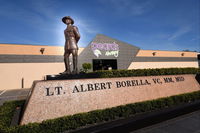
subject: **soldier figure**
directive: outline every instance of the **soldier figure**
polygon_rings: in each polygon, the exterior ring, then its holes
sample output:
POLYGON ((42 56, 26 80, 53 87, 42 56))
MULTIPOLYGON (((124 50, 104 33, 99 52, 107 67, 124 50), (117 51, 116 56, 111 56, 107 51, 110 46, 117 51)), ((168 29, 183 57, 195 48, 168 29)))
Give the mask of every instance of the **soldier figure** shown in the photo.
POLYGON ((65 40, 65 44, 64 61, 66 70, 62 73, 60 74, 71 74, 70 68, 69 59, 70 54, 72 54, 73 58, 73 69, 72 73, 75 74, 79 73, 78 72, 77 64, 78 62, 78 46, 77 44, 80 38, 80 35, 77 27, 72 24, 74 24, 74 20, 69 16, 66 16, 62 18, 63 24, 64 22, 67 26, 68 27, 64 30, 65 40))

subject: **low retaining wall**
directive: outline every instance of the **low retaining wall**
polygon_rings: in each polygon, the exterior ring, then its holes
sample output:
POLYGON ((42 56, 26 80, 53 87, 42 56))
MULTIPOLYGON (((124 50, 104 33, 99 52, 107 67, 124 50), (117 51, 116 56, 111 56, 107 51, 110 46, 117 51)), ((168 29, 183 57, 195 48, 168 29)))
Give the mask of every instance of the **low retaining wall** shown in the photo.
POLYGON ((138 102, 176 95, 195 91, 200 90, 200 86, 196 80, 194 75, 174 75, 152 76, 131 77, 111 78, 82 79, 70 80, 64 80, 42 81, 38 81, 34 82, 33 86, 32 91, 27 102, 20 124, 26 124, 32 122, 41 122, 44 120, 51 119, 67 115, 78 114, 76 113, 86 112, 99 109, 103 109, 117 106, 132 103, 138 102))

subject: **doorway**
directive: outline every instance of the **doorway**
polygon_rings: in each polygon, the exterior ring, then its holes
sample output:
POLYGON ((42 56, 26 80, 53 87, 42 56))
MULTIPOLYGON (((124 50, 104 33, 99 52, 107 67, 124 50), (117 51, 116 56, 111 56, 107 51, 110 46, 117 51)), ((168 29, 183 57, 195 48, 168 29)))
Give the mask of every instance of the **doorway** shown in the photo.
POLYGON ((117 69, 117 60, 115 59, 93 59, 93 71, 102 70, 110 70, 117 69))

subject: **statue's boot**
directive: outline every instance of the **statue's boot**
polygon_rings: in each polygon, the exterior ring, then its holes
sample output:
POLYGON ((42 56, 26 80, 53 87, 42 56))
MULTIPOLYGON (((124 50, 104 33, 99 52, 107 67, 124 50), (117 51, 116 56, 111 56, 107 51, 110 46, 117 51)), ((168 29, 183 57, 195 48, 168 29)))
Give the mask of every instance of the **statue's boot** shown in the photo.
POLYGON ((65 65, 65 69, 67 69, 63 72, 59 74, 71 74, 69 62, 69 58, 65 58, 64 61, 65 65))
POLYGON ((59 73, 62 75, 71 74, 69 71, 65 71, 63 72, 59 73))

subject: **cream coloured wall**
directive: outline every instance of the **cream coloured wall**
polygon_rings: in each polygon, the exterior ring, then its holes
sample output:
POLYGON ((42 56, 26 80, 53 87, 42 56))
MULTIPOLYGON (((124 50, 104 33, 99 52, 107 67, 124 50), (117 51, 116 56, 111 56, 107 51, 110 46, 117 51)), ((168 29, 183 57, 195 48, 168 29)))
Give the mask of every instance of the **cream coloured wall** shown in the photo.
MULTIPOLYGON (((34 80, 43 80, 45 75, 56 74, 57 74, 64 71, 64 63, 0 63, 0 68, 1 72, 0 77, 0 90, 19 89, 22 87, 22 78, 24 78, 24 88, 30 88, 34 80)), ((194 67, 198 68, 198 62, 132 62, 128 69, 135 69, 154 68, 161 68, 180 67, 194 67)))
POLYGON ((168 51, 152 50, 140 50, 137 54, 136 56, 139 57, 197 57, 198 52, 197 54, 197 52, 192 52, 176 51, 168 51), (153 56, 153 54, 155 51, 155 56, 153 56), (183 56, 181 55, 184 54, 183 56))
POLYGON ((24 88, 30 88, 34 80, 40 80, 44 79, 44 76, 47 75, 53 74, 57 74, 64 71, 64 63, 0 63, 0 68, 1 72, 0 77, 0 90, 18 89, 21 88, 22 78, 24 78, 24 88))
POLYGON ((132 62, 129 67, 128 69, 138 69, 153 68, 180 68, 189 67, 193 67, 198 68, 198 62, 132 62))
MULTIPOLYGON (((34 80, 43 80, 45 75, 53 74, 57 74, 64 71, 64 63, 62 62, 60 63, 0 63, 0 90, 16 89, 21 88, 22 77, 23 79, 24 77, 24 87, 26 88, 30 88, 34 80)), ((35 45, 31 45, 9 44, 0 44, 0 54, 3 55, 7 54, 8 55, 41 55, 40 49, 45 48, 44 54, 42 55, 63 55, 64 53, 64 47, 62 46, 55 46, 35 45)), ((160 68, 181 67, 194 67, 198 68, 198 62, 132 62, 128 69, 133 69, 154 68, 160 68)), ((137 55, 137 57, 197 57, 197 53, 195 52, 170 51, 148 50, 140 50, 137 55), (156 52, 155 56, 153 56, 152 52, 156 52), (182 56, 182 53, 184 53, 184 56, 182 56)), ((85 49, 83 48, 79 48, 79 54, 85 49)))
MULTIPOLYGON (((64 53, 64 47, 62 46, 53 46, 37 45, 27 45, 11 44, 0 44, 0 54, 8 54, 25 55, 42 55, 40 51, 41 48, 45 48, 43 55, 63 55, 64 53)), ((81 53, 84 48, 79 48, 79 54, 81 53)))
MULTIPOLYGON (((11 44, 0 44, 0 54, 9 54, 26 55, 41 55, 40 49, 43 48, 45 48, 43 55, 63 55, 64 53, 64 47, 62 46, 55 46, 37 45, 29 45, 11 44)), ((175 51, 170 51, 152 50, 139 50, 139 51, 136 56, 139 57, 197 57, 198 52, 193 52, 175 51), (153 56, 152 52, 156 52, 155 56, 153 56), (182 56, 182 53, 184 53, 184 56, 182 56)), ((79 54, 85 49, 83 48, 79 48, 79 54)))

